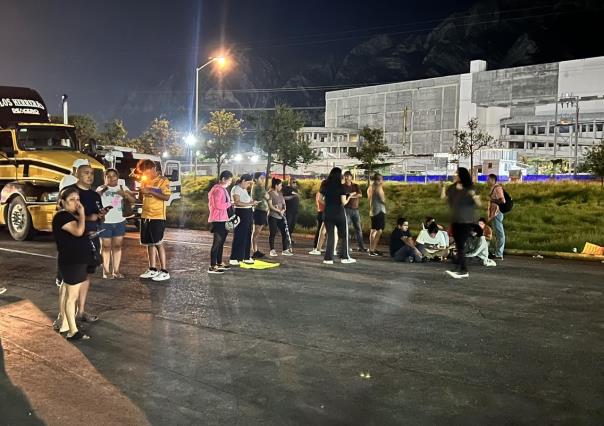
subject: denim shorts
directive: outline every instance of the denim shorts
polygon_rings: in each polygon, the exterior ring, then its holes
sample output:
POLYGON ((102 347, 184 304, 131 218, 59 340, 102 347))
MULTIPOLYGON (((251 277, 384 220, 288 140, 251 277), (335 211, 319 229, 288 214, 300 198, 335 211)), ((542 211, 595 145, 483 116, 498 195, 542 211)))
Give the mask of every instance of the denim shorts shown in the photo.
POLYGON ((105 238, 124 237, 126 230, 126 221, 118 223, 103 223, 99 226, 99 230, 103 230, 99 235, 100 238, 105 238))

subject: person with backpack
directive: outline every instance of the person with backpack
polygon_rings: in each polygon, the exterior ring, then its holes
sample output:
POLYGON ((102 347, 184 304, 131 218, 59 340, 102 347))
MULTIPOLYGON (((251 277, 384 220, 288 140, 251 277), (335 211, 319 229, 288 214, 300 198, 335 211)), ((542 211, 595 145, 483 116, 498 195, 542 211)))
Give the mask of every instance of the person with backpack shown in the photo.
POLYGON ((501 184, 499 184, 497 175, 493 174, 489 174, 487 182, 491 189, 490 193, 488 209, 488 221, 492 223, 495 232, 496 238, 495 250, 493 258, 499 260, 503 260, 503 256, 505 245, 505 231, 503 222, 504 218, 504 213, 511 209, 511 204, 508 209, 508 201, 504 190, 501 184))

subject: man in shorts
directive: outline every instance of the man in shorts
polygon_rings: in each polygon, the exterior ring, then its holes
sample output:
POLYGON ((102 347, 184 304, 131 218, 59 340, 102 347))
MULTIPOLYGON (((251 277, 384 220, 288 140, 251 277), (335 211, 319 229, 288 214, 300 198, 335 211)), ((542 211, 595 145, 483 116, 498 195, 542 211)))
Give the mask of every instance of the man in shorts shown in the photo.
POLYGON ((139 161, 137 168, 143 177, 143 181, 140 191, 143 201, 140 231, 140 243, 147 247, 148 262, 149 266, 147 271, 140 275, 140 278, 151 279, 154 281, 164 281, 170 279, 170 275, 167 269, 166 253, 163 244, 165 226, 166 226, 166 203, 170 198, 171 193, 168 179, 162 176, 158 173, 156 165, 153 161, 147 159, 139 161), (156 265, 158 255, 160 264, 158 269, 156 265))

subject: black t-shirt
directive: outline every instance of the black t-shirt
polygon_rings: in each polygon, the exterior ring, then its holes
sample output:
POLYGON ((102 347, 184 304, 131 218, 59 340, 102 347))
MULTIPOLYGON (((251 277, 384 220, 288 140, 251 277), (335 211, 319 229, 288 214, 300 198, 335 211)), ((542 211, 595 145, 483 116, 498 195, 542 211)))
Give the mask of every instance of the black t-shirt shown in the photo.
MULTIPOLYGON (((75 184, 68 187, 74 187, 78 189, 80 198, 80 203, 84 206, 85 215, 87 216, 98 213, 102 207, 102 200, 100 195, 95 191, 91 189, 86 190, 80 188, 75 184)), ((87 232, 96 232, 98 228, 98 225, 96 221, 86 221, 85 228, 87 232)))
POLYGON ((58 254, 58 262, 64 264, 88 264, 90 260, 92 251, 89 238, 85 233, 82 237, 77 237, 62 229, 65 224, 77 220, 75 216, 69 212, 65 211, 58 211, 53 218, 52 225, 54 238, 57 246, 58 254))
POLYGON ((448 203, 452 211, 452 223, 458 223, 469 224, 475 222, 475 210, 476 204, 473 197, 475 192, 471 189, 465 188, 458 189, 455 183, 446 190, 448 203))
POLYGON ((321 193, 325 199, 325 215, 333 215, 341 213, 344 214, 344 207, 341 201, 341 196, 346 194, 344 186, 341 184, 332 185, 334 184, 326 184, 321 187, 321 193))
POLYGON ((390 243, 390 254, 392 258, 395 253, 406 244, 400 238, 406 237, 411 238, 412 234, 408 231, 402 231, 397 227, 391 232, 390 243))
MULTIPOLYGON (((285 201, 287 210, 292 211, 297 211, 299 207, 299 196, 295 195, 290 200, 286 199, 285 201)), ((288 186, 283 187, 282 191, 282 195, 285 197, 292 196, 294 192, 298 193, 298 189, 288 185, 288 186)))

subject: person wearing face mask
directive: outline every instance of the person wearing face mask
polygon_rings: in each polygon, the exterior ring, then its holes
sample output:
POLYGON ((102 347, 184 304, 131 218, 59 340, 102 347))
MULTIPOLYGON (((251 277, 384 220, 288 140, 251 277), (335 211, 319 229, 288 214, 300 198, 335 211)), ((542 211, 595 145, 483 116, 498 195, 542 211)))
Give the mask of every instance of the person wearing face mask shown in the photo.
POLYGON ((397 220, 397 227, 392 231, 390 239, 390 254, 394 261, 409 262, 421 262, 423 258, 421 253, 415 245, 412 234, 409 230, 409 222, 404 218, 399 217, 397 220))
POLYGON ((58 253, 58 266, 62 279, 60 301, 60 310, 61 326, 58 332, 67 333, 67 340, 77 340, 90 338, 83 331, 79 330, 76 321, 76 307, 82 285, 88 281, 88 266, 91 254, 91 242, 85 230, 86 215, 84 207, 81 203, 79 191, 75 186, 64 188, 60 193, 59 200, 60 209, 53 218, 52 227, 58 253))
POLYGON ((122 185, 118 185, 119 175, 116 169, 107 169, 105 173, 105 184, 96 189, 101 196, 102 203, 103 207, 111 207, 106 216, 104 222, 100 225, 101 235, 103 267, 103 278, 107 279, 116 278, 114 279, 124 278, 120 271, 123 238, 126 231, 126 220, 123 215, 123 200, 126 199, 133 203, 135 202, 135 197, 129 190, 122 185))
POLYGON ((229 264, 235 266, 241 263, 253 264, 254 260, 250 257, 252 233, 253 221, 253 213, 252 208, 258 204, 253 200, 248 191, 248 189, 251 185, 253 178, 250 174, 245 174, 240 177, 237 183, 231 190, 231 198, 235 208, 235 214, 240 218, 240 222, 234 230, 233 244, 231 252, 229 264))

